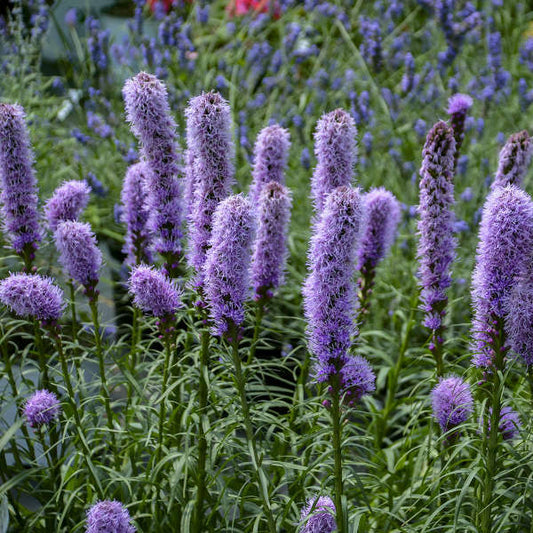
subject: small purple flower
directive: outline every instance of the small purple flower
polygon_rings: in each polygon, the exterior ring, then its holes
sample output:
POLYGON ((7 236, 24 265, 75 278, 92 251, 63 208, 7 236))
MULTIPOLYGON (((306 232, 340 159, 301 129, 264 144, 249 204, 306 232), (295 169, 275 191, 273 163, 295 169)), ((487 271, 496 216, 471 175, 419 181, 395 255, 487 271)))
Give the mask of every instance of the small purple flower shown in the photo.
POLYGON ((192 178, 195 182, 189 185, 194 192, 194 199, 190 217, 189 240, 190 251, 188 259, 196 274, 195 283, 199 286, 203 285, 204 265, 212 233, 214 213, 219 203, 230 194, 234 176, 233 160, 234 156, 234 147, 231 136, 231 111, 227 102, 217 92, 209 92, 196 97, 191 100, 186 111, 188 134, 190 156, 193 167, 192 178))
POLYGON ((90 508, 87 513, 86 533, 135 533, 136 529, 131 523, 131 519, 128 511, 120 502, 116 501, 105 500, 97 503, 90 508))
POLYGON ((476 262, 472 283, 472 295, 474 310, 474 318, 472 328, 474 359, 475 366, 486 367, 492 365, 494 355, 492 347, 494 334, 500 333, 494 327, 503 327, 512 291, 528 267, 528 263, 533 247, 533 202, 527 193, 515 186, 510 185, 504 188, 495 188, 488 197, 485 204, 480 228, 476 262))
POLYGON ((263 187, 270 182, 275 182, 284 185, 285 181, 284 173, 287 165, 288 154, 290 146, 290 136, 289 131, 276 124, 260 130, 254 149, 254 164, 252 174, 252 184, 250 190, 250 197, 253 205, 257 206, 261 193, 263 187))
POLYGON ((365 214, 365 218, 358 255, 359 259, 358 269, 369 268, 374 268, 385 257, 393 242, 400 217, 400 206, 397 200, 393 194, 385 189, 381 187, 369 192, 363 196, 365 214))
POLYGON ((251 275, 253 286, 257 297, 264 297, 270 290, 278 288, 283 281, 283 272, 287 254, 287 234, 292 201, 289 190, 278 182, 273 181, 264 186, 260 195, 257 208, 258 227, 253 251, 251 275))
POLYGON ((315 153, 317 161, 317 165, 314 171, 311 184, 311 193, 317 213, 322 211, 328 194, 337 187, 351 185, 357 156, 357 130, 353 119, 350 114, 340 108, 323 116, 318 122, 314 136, 315 140, 315 153))
POLYGON ((505 316, 505 331, 507 335, 510 348, 521 357, 523 362, 528 366, 533 366, 533 279, 530 265, 526 265, 525 271, 511 289, 510 295, 506 303, 505 316))
POLYGON ((82 212, 86 207, 89 201, 91 189, 86 181, 72 180, 64 183, 54 191, 53 195, 46 203, 44 209, 45 214, 48 221, 49 228, 53 231, 55 231, 59 222, 70 220, 77 220, 82 212))
POLYGON ((54 234, 55 243, 60 255, 60 261, 68 276, 86 288, 93 288, 98 281, 100 269, 102 264, 102 254, 98 248, 96 238, 91 228, 90 224, 76 221, 66 221, 59 223, 54 234))
POLYGON ((127 255, 126 263, 131 266, 142 262, 151 263, 153 258, 150 248, 150 234, 148 229, 149 211, 147 201, 148 197, 147 184, 147 174, 151 171, 145 162, 141 162, 129 167, 126 173, 121 194, 121 198, 123 209, 121 219, 126 225, 126 231, 125 244, 123 250, 127 255))
POLYGON ((328 197, 323 211, 311 239, 308 260, 310 273, 303 287, 304 305, 305 314, 308 324, 307 331, 310 352, 315 356, 317 365, 317 380, 326 381, 336 374, 349 352, 353 339, 357 333, 355 322, 357 302, 354 277, 356 268, 356 257, 362 222, 363 212, 362 200, 359 190, 346 186, 341 186, 334 190, 328 197))
POLYGON ((522 426, 518 413, 514 411, 511 407, 505 406, 501 408, 500 414, 499 429, 501 433, 504 440, 511 440, 518 436, 520 430, 522 426))
POLYGON ((45 424, 49 424, 58 418, 61 410, 60 403, 55 394, 45 389, 41 390, 37 390, 26 402, 24 406, 24 414, 30 427, 39 427, 45 424))
POLYGON ((25 113, 21 106, 0 103, 0 199, 2 203, 4 230, 17 254, 29 253, 31 258, 33 253, 39 246, 41 239, 41 229, 38 222, 38 196, 37 183, 34 173, 33 164, 34 158, 25 122, 25 113))
POLYGON ((522 131, 511 135, 500 152, 498 167, 492 186, 493 189, 497 187, 504 187, 508 185, 515 185, 521 188, 523 179, 529 167, 533 150, 533 145, 527 131, 522 131))
POLYGON ((254 219, 249 201, 243 195, 234 195, 221 202, 216 209, 213 219, 213 229, 210 244, 205 263, 205 294, 211 317, 214 323, 213 333, 221 336, 240 326, 244 319, 244 304, 248 295, 249 283, 249 269, 251 254, 251 247, 254 231, 254 219))
POLYGON ((375 375, 369 363, 364 357, 358 356, 353 356, 349 355, 344 360, 343 365, 340 370, 340 387, 341 395, 344 395, 344 401, 348 406, 352 406, 361 399, 361 397, 375 390, 375 375))
POLYGON ((180 171, 176 137, 176 125, 170 111, 166 86, 153 75, 142 72, 125 82, 123 93, 127 115, 133 132, 138 138, 141 144, 141 151, 151 171, 148 175, 147 186, 149 193, 150 227, 154 234, 156 250, 163 255, 172 269, 181 254, 182 223, 183 213, 180 182, 178 176, 180 171))
POLYGON ((434 331, 441 329, 447 301, 446 290, 451 282, 450 268, 455 256, 456 241, 453 235, 455 218, 453 210, 454 200, 453 171, 455 148, 455 141, 452 128, 442 121, 434 125, 428 134, 423 151, 423 160, 420 172, 420 196, 418 229, 419 235, 418 252, 422 307, 426 315, 424 324, 434 331))
POLYGON ((133 304, 145 312, 160 318, 164 318, 175 314, 178 309, 182 307, 181 296, 181 292, 176 287, 173 281, 162 272, 146 265, 141 265, 134 268, 131 273, 128 284, 130 293, 134 296, 133 304))
POLYGON ((333 533, 337 528, 335 517, 336 509, 333 500, 328 496, 316 496, 309 499, 301 512, 300 526, 299 533, 333 533))
POLYGON ((64 19, 65 24, 70 27, 73 28, 76 26, 78 17, 76 8, 70 8, 66 13, 64 19))
POLYGON ((454 159, 454 170, 457 166, 460 149, 464 140, 465 122, 467 114, 473 103, 472 99, 469 95, 463 94, 455 94, 449 99, 447 112, 451 117, 451 125, 453 129, 454 136, 456 143, 456 149, 454 159))
POLYGON ((51 278, 43 277, 37 274, 31 275, 23 273, 19 274, 10 274, 9 277, 0 282, 0 302, 7 306, 17 315, 23 317, 33 317, 45 321, 55 321, 61 318, 64 306, 63 297, 63 291, 53 283, 51 278))
POLYGON ((466 421, 473 411, 473 399, 469 385, 460 378, 456 376, 452 376, 447 378, 441 378, 437 386, 433 389, 431 394, 433 410, 433 415, 438 422, 443 432, 446 432, 462 423, 466 421))

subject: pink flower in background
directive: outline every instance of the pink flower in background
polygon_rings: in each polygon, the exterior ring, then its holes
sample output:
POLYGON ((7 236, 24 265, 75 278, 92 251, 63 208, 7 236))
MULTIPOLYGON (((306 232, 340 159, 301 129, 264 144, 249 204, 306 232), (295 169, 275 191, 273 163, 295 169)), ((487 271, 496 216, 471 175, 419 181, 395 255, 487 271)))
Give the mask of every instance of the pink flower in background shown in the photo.
POLYGON ((270 8, 270 2, 275 1, 274 10, 274 18, 280 18, 280 13, 279 6, 275 0, 230 0, 227 7, 227 10, 230 16, 242 16, 247 14, 252 11, 256 13, 268 13, 270 8))

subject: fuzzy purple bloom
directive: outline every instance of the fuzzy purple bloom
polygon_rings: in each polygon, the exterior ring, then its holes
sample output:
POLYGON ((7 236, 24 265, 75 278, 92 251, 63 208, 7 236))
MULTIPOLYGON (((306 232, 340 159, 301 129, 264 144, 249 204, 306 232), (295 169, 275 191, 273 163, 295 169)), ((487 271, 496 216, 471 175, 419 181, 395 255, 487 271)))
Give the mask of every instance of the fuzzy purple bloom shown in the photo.
POLYGON ((49 424, 53 421, 58 419, 61 410, 60 403, 55 394, 45 389, 41 390, 37 390, 26 402, 24 406, 24 414, 30 427, 39 427, 45 424, 49 424))
POLYGON ((305 314, 308 324, 307 331, 310 351, 316 357, 318 381, 326 381, 335 375, 347 356, 354 336, 358 333, 355 321, 357 302, 354 278, 356 267, 356 256, 363 215, 363 204, 359 190, 346 186, 336 188, 328 197, 325 206, 311 239, 308 260, 310 273, 303 287, 304 305, 305 314))
POLYGON ((375 390, 375 375, 369 363, 364 357, 358 356, 353 356, 349 355, 344 359, 343 364, 340 370, 340 387, 341 395, 344 395, 344 400, 348 406, 352 406, 361 399, 362 396, 370 393, 375 390))
POLYGON ((489 196, 485 204, 479 234, 476 264, 473 275, 472 292, 474 315, 472 334, 474 341, 474 365, 486 368, 492 364, 494 355, 491 345, 494 336, 496 323, 505 320, 508 308, 508 302, 512 291, 527 267, 533 247, 533 202, 527 193, 515 186, 510 185, 504 188, 495 188, 489 196))
POLYGON ((99 277, 99 271, 102 265, 102 255, 97 245, 96 237, 91 228, 90 224, 76 221, 67 221, 59 223, 55 232, 54 236, 56 247, 60 254, 60 262, 68 276, 80 284, 87 288, 94 288, 98 281, 99 277))
POLYGON ((321 212, 324 207, 328 194, 337 187, 351 185, 354 174, 354 167, 357 156, 357 130, 353 119, 350 114, 340 108, 323 116, 318 122, 314 136, 315 142, 315 153, 317 160, 317 165, 314 171, 311 184, 311 193, 317 213, 321 212))
POLYGON ((134 268, 131 273, 128 284, 130 293, 134 296, 133 304, 145 312, 161 318, 167 317, 175 314, 177 310, 183 306, 181 299, 181 291, 178 290, 171 279, 164 273, 146 265, 141 265, 134 268))
POLYGON ((473 100, 469 95, 463 94, 455 94, 449 99, 447 112, 450 116, 452 126, 456 145, 454 160, 454 172, 457 165, 460 149, 464 140, 465 122, 468 111, 473 106, 473 100))
POLYGON ((493 189, 497 187, 505 187, 508 185, 515 185, 522 188, 523 179, 528 170, 533 150, 533 145, 527 131, 523 130, 510 136, 500 152, 498 167, 492 187, 493 189))
POLYGON ((250 190, 250 196, 253 206, 257 205, 263 188, 267 183, 274 182, 284 185, 286 180, 284 174, 287 164, 288 154, 290 146, 290 136, 289 131, 275 124, 261 130, 257 138, 254 149, 254 163, 252 173, 252 184, 250 190))
POLYGON ((300 526, 299 533, 331 533, 337 529, 335 517, 336 508, 332 499, 328 496, 311 497, 302 509, 301 514, 300 526))
POLYGON ((502 435, 503 439, 507 440, 511 440, 519 435, 519 431, 522 426, 518 413, 514 411, 511 407, 506 406, 501 408, 500 414, 499 429, 502 435))
POLYGON ((433 415, 438 422, 443 432, 447 431, 454 428, 467 420, 473 410, 473 399, 469 385, 460 378, 456 376, 445 378, 441 378, 437 386, 433 389, 431 394, 433 411, 433 415))
POLYGON ((522 358, 523 362, 528 366, 533 366, 533 277, 531 273, 531 266, 527 265, 526 270, 514 286, 506 303, 505 318, 505 329, 509 343, 509 347, 522 358))
POLYGON ((154 235, 156 251, 160 253, 173 265, 179 258, 181 252, 182 224, 183 212, 180 183, 178 176, 180 170, 174 119, 171 114, 165 85, 153 75, 142 72, 125 82, 123 91, 127 116, 133 132, 141 143, 141 152, 151 171, 147 176, 147 184, 150 219, 150 228, 154 235))
POLYGON ((287 235, 292 201, 289 189, 274 181, 264 185, 259 198, 257 219, 258 223, 257 233, 254 245, 251 274, 252 282, 257 297, 265 297, 269 291, 278 288, 283 282, 285 262, 288 254, 287 247, 287 235))
POLYGON ((205 293, 211 317, 214 323, 213 333, 221 336, 230 332, 232 328, 240 326, 244 319, 244 304, 248 295, 249 283, 249 270, 251 254, 251 247, 254 234, 254 220, 250 202, 243 195, 234 195, 221 202, 217 208, 213 218, 213 231, 205 263, 205 293))
POLYGON ((375 268, 380 261, 384 258, 393 243, 400 216, 400 204, 392 193, 381 187, 372 190, 363 196, 364 206, 365 218, 358 255, 359 260, 358 269, 362 269, 375 268))
POLYGON ((425 312, 425 326, 434 331, 441 328, 447 300, 446 290, 451 284, 450 268, 455 256, 456 241, 453 235, 455 218, 453 210, 454 200, 453 171, 455 148, 455 141, 452 128, 442 121, 435 124, 429 132, 423 150, 423 159, 420 171, 420 197, 418 210, 420 218, 418 224, 419 237, 418 252, 422 307, 425 312))
POLYGON ((89 201, 91 190, 86 181, 72 180, 64 183, 54 191, 53 195, 46 203, 44 210, 48 223, 49 228, 53 231, 55 231, 59 222, 70 220, 77 220, 82 212, 86 207, 89 201))
POLYGON ((35 274, 31 275, 23 273, 19 274, 10 274, 9 277, 0 282, 0 301, 11 309, 17 315, 23 317, 33 317, 45 321, 55 321, 61 318, 64 306, 63 297, 63 292, 60 288, 53 284, 52 279, 35 274))
POLYGON ((126 231, 125 244, 123 250, 127 255, 126 263, 131 266, 142 262, 151 263, 153 259, 150 247, 150 236, 148 228, 149 212, 147 201, 148 199, 147 184, 147 174, 151 171, 145 162, 140 162, 129 167, 126 173, 121 194, 121 199, 123 207, 121 219, 126 225, 126 231))
POLYGON ((193 143, 188 148, 193 153, 194 198, 190 221, 189 245, 190 251, 188 259, 196 274, 195 284, 200 287, 203 283, 204 265, 211 237, 215 210, 220 202, 230 194, 234 176, 233 160, 234 156, 234 147, 231 137, 231 111, 226 101, 217 92, 209 92, 196 97, 191 100, 186 113, 193 143))
POLYGON ((25 113, 21 106, 0 103, 0 199, 2 203, 3 227, 16 253, 21 254, 27 252, 31 255, 38 247, 42 237, 38 219, 38 196, 37 183, 34 172, 33 165, 34 158, 25 121, 25 113))
POLYGON ((105 500, 97 503, 90 508, 87 513, 86 533, 135 533, 136 529, 131 523, 131 519, 128 511, 120 502, 116 501, 105 500))

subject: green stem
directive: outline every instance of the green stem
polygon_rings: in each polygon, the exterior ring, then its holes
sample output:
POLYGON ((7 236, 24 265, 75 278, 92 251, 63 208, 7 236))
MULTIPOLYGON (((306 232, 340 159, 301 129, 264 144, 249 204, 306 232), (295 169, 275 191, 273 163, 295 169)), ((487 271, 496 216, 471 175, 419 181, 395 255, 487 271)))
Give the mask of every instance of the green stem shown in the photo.
POLYGON ((444 375, 443 347, 443 341, 442 337, 443 333, 443 328, 439 328, 433 332, 431 342, 431 347, 430 349, 432 353, 436 363, 436 373, 439 378, 444 375))
POLYGON ((160 402, 159 423, 158 448, 156 456, 157 458, 156 463, 159 463, 161 457, 162 449, 164 442, 164 425, 166 414, 166 395, 171 355, 171 341, 169 333, 164 333, 165 354, 161 398, 160 402))
POLYGON ((333 440, 334 462, 335 488, 335 500, 337 529, 338 533, 345 533, 347 530, 344 513, 343 504, 343 483, 342 460, 342 435, 340 405, 340 399, 339 382, 333 384, 332 391, 332 399, 330 412, 331 416, 333 433, 332 436, 333 440))
POLYGON ((232 356, 235 369, 235 374, 234 379, 239 395, 249 449, 256 476, 259 484, 259 490, 263 505, 263 509, 266 516, 270 533, 275 533, 277 531, 271 508, 268 491, 268 479, 263 469, 261 460, 258 455, 256 442, 253 430, 249 406, 246 395, 245 385, 246 381, 243 373, 239 351, 238 336, 235 330, 231 336, 235 339, 232 343, 232 356))
POLYGON ((199 422, 198 461, 197 495, 195 503, 194 520, 193 531, 199 533, 205 531, 203 520, 203 510, 204 502, 209 496, 206 484, 207 441, 204 429, 209 423, 207 411, 208 387, 207 383, 208 379, 209 361, 209 340, 210 334, 208 329, 203 329, 201 336, 200 369, 199 384, 199 413, 200 417, 199 422))
POLYGON ((52 387, 48 372, 48 367, 46 359, 46 356, 44 352, 43 341, 41 333, 40 325, 37 319, 32 320, 34 324, 35 346, 38 353, 40 370, 41 372, 41 383, 44 388, 53 392, 56 392, 56 387, 52 387))
POLYGON ((69 288, 70 292, 70 308, 71 312, 72 330, 72 337, 73 343, 77 343, 77 333, 78 327, 76 314, 76 310, 75 289, 72 280, 69 280, 67 284, 69 288))
POLYGON ((256 311, 254 331, 253 338, 251 344, 250 350, 247 361, 247 365, 251 364, 254 358, 257 346, 260 330, 261 325, 265 310, 265 306, 262 302, 258 302, 256 311))
POLYGON ((370 309, 370 299, 375 281, 375 268, 369 264, 365 264, 361 269, 361 276, 358 282, 359 286, 359 292, 358 296, 359 302, 359 321, 361 322, 364 320, 370 309))

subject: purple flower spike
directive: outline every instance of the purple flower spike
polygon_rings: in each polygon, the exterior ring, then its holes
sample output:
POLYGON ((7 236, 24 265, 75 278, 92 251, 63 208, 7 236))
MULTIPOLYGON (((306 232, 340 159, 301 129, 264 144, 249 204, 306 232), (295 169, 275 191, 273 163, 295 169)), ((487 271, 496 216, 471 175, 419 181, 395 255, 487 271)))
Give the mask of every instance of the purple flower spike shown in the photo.
POLYGON ((343 365, 340 370, 340 376, 341 392, 344 396, 344 401, 350 406, 359 401, 363 395, 369 394, 375 390, 375 375, 369 363, 364 357, 358 356, 347 356, 344 360, 343 365))
POLYGON ((56 189, 52 197, 46 203, 44 210, 48 223, 49 228, 53 231, 55 231, 59 222, 70 220, 72 221, 77 220, 82 212, 86 207, 89 201, 91 189, 86 181, 72 180, 64 183, 56 189))
POLYGON ((39 245, 42 236, 38 220, 38 197, 37 182, 34 174, 33 163, 34 158, 25 122, 25 113, 20 105, 0 104, 0 185, 4 230, 17 254, 21 255, 28 254, 30 258, 39 245))
POLYGON ((499 429, 502 435, 503 439, 507 440, 511 440, 518 436, 520 430, 522 426, 518 413, 514 411, 511 407, 506 406, 501 408, 500 416, 499 429))
POLYGON ((474 315, 472 334, 474 341, 474 365, 481 367, 492 366, 494 356, 492 345, 495 334, 499 333, 495 328, 502 327, 506 314, 513 289, 527 268, 533 245, 533 202, 527 193, 515 186, 494 189, 487 199, 484 209, 479 234, 476 263, 473 275, 472 292, 474 315))
POLYGON ((522 358, 523 362, 528 366, 533 366, 533 277, 531 271, 531 266, 527 264, 525 273, 520 278, 513 288, 506 305, 505 314, 505 329, 509 342, 509 347, 522 358))
POLYGON ((180 185, 178 174, 180 170, 174 119, 171 114, 165 85, 153 75, 143 72, 126 81, 123 91, 127 116, 133 131, 141 143, 142 154, 151 171, 147 175, 147 184, 150 219, 150 228, 154 234, 156 251, 162 254, 170 265, 178 262, 181 253, 182 223, 183 212, 180 185))
POLYGON ((97 503, 90 508, 87 513, 86 533, 135 533, 136 529, 131 523, 131 519, 128 511, 119 501, 113 501, 105 500, 97 503))
POLYGON ((301 516, 299 533, 333 533, 337 528, 335 517, 336 509, 333 501, 329 496, 311 497, 301 512, 301 516))
POLYGON ((54 237, 56 246, 60 254, 60 261, 68 276, 86 288, 94 288, 98 281, 99 277, 99 273, 102 263, 102 255, 97 245, 96 238, 89 224, 75 221, 65 221, 58 224, 54 237))
POLYGON ((32 275, 23 273, 21 274, 10 274, 9 277, 0 282, 0 301, 11 309, 17 315, 23 317, 33 317, 45 321, 55 321, 61 318, 64 306, 63 297, 63 292, 60 288, 53 284, 51 278, 46 278, 36 274, 32 275))
POLYGON ((287 234, 292 201, 289 190, 284 186, 276 182, 270 182, 263 187, 259 200, 258 209, 258 225, 257 234, 254 244, 251 275, 255 293, 260 297, 265 297, 268 292, 279 287, 283 281, 284 267, 287 255, 287 234))
POLYGON ((30 427, 39 427, 45 424, 49 424, 58 418, 61 410, 60 403, 55 394, 45 389, 41 390, 37 390, 26 402, 24 408, 24 414, 30 427))
POLYGON ((364 269, 375 268, 380 261, 384 258, 393 243, 397 227, 400 217, 400 207, 399 203, 393 194, 385 189, 381 187, 373 190, 364 195, 365 224, 364 224, 359 252, 359 270, 364 269))
POLYGON ((508 185, 515 185, 522 188, 523 179, 528 170, 533 150, 533 145, 528 133, 526 130, 511 135, 500 152, 498 168, 492 187, 493 189, 497 187, 505 187, 508 185))
POLYGON ((428 134, 423 151, 423 159, 420 171, 420 194, 418 230, 419 234, 418 252, 422 307, 426 315, 424 325, 434 331, 441 329, 447 301, 446 290, 451 283, 450 267, 455 257, 456 240, 453 236, 455 219, 453 211, 454 200, 453 171, 455 148, 455 141, 452 128, 442 121, 434 125, 428 134))
POLYGON ((315 153, 317 160, 317 165, 314 171, 311 184, 311 192, 316 212, 320 213, 324 207, 328 194, 337 187, 351 185, 354 174, 354 167, 357 156, 357 130, 353 119, 350 114, 340 108, 323 116, 318 122, 314 136, 315 140, 315 153))
POLYGON ((121 199, 124 209, 121 217, 127 228, 125 241, 125 245, 123 250, 127 255, 126 263, 131 266, 142 262, 151 263, 153 259, 150 247, 150 235, 148 229, 149 211, 148 207, 147 174, 151 171, 145 161, 141 162, 129 167, 126 173, 121 194, 121 199))
POLYGON ((188 148, 194 155, 194 198, 193 207, 191 211, 189 241, 190 250, 189 261, 196 273, 195 284, 200 287, 203 283, 204 266, 211 236, 214 213, 219 203, 230 194, 234 173, 233 161, 234 155, 234 148, 231 136, 231 111, 226 101, 217 92, 209 92, 196 97, 191 100, 186 112, 192 143, 188 148))
POLYGON ((213 333, 221 336, 240 326, 244 319, 244 304, 248 295, 251 248, 254 231, 254 219, 249 201, 243 195, 234 195, 221 202, 217 208, 213 220, 213 230, 210 245, 205 264, 205 293, 211 317, 214 323, 213 333))
POLYGON ((454 174, 456 168, 460 150, 464 139, 465 123, 466 117, 470 108, 473 106, 473 100, 469 95, 463 94, 455 94, 449 99, 447 111, 451 119, 451 126, 452 126, 456 143, 456 149, 454 159, 454 174))
POLYGON ((177 310, 183 306, 181 299, 181 291, 177 289, 172 280, 167 277, 164 273, 146 265, 141 265, 134 268, 131 273, 129 280, 129 291, 134 297, 133 303, 142 310, 155 316, 160 318, 164 318, 175 314, 177 310))
POLYGON ((270 182, 275 182, 284 185, 285 181, 284 173, 287 165, 288 154, 290 146, 290 136, 289 131, 276 124, 261 130, 257 138, 254 150, 254 164, 252 174, 252 183, 250 191, 250 197, 253 205, 257 206, 263 187, 270 182))
POLYGON ((438 422, 443 432, 446 432, 462 423, 466 421, 473 411, 473 398, 468 384, 458 377, 453 376, 448 378, 441 378, 438 384, 431 393, 433 410, 433 415, 438 422))
POLYGON ((308 324, 307 331, 310 351, 316 357, 317 367, 317 377, 319 381, 326 381, 335 375, 347 356, 353 338, 356 334, 355 318, 357 303, 354 279, 357 249, 363 217, 363 206, 359 190, 347 186, 343 186, 336 189, 328 196, 325 207, 311 239, 308 262, 310 273, 303 288, 305 314, 308 324))

